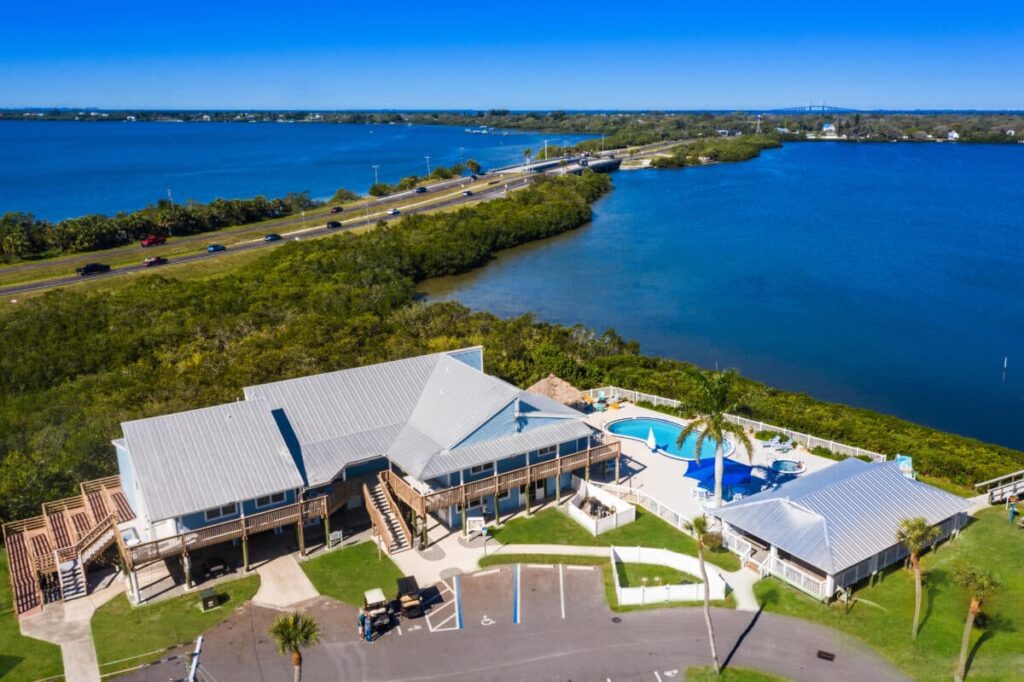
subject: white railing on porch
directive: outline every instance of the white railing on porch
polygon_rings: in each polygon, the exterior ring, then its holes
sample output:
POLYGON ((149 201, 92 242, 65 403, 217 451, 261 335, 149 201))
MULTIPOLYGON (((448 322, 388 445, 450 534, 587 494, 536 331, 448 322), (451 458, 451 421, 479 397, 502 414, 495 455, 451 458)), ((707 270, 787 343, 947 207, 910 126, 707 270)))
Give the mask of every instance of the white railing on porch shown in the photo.
POLYGON ((739 556, 741 567, 745 565, 753 552, 753 545, 734 532, 726 529, 722 534, 722 542, 723 546, 739 556))
POLYGON ((819 599, 825 600, 831 596, 827 591, 828 580, 819 578, 791 563, 777 557, 769 557, 761 567, 762 576, 770 574, 780 578, 785 582, 819 599))
MULTIPOLYGON (((753 431, 773 431, 779 433, 808 448, 822 447, 835 454, 847 456, 865 457, 875 462, 887 462, 887 455, 792 430, 787 428, 735 415, 725 415, 730 421, 753 431)), ((657 406, 679 408, 682 404, 678 400, 614 386, 606 386, 584 391, 586 395, 595 400, 604 392, 605 398, 620 398, 635 403, 643 401, 657 406)))

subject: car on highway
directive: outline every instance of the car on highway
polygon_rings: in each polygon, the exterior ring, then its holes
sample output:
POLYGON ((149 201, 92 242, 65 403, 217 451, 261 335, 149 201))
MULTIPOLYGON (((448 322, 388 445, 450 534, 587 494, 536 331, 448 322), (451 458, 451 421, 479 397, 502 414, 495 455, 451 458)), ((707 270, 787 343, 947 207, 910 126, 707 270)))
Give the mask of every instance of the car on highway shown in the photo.
POLYGON ((388 215, 399 215, 401 211, 397 208, 393 208, 388 210, 388 215))
POLYGON ((470 197, 473 196, 473 191, 469 190, 463 190, 462 195, 466 197, 470 197))
POLYGON ((162 245, 166 243, 166 237, 157 235, 150 235, 140 240, 140 245, 143 247, 148 247, 162 245))
POLYGON ((282 239, 281 235, 274 233, 270 233, 272 234, 268 234, 264 237, 264 241, 269 242, 277 241, 282 239))
POLYGON ((471 180, 476 180, 478 179, 478 175, 476 174, 472 174, 469 176, 471 180))
POLYGON ((338 221, 329 221, 326 223, 326 227, 330 229, 336 229, 341 227, 343 225, 338 221))
POLYGON ((212 244, 207 247, 207 253, 213 253, 227 250, 225 246, 218 244, 212 244))
POLYGON ((76 273, 80 276, 84 277, 89 275, 105 273, 110 271, 110 265, 99 263, 89 263, 76 269, 76 273))
POLYGON ((334 206, 330 208, 330 213, 334 214, 339 213, 343 211, 343 207, 339 206, 334 206))
POLYGON ((418 194, 426 193, 428 191, 426 187, 421 186, 416 188, 415 192, 418 194))
POLYGON ((143 260, 143 265, 146 267, 152 267, 164 264, 168 262, 167 258, 160 256, 155 257, 149 257, 143 260))

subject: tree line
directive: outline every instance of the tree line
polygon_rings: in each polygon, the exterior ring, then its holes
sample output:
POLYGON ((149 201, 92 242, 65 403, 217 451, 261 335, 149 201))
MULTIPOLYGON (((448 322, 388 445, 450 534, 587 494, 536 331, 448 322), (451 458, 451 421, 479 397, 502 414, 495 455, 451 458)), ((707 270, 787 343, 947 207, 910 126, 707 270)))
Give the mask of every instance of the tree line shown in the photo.
POLYGON ((737 162, 749 160, 758 156, 762 150, 781 147, 781 143, 777 138, 763 135, 744 135, 736 137, 724 137, 700 139, 688 144, 677 146, 670 150, 667 156, 657 156, 652 159, 651 166, 657 168, 675 168, 715 162, 737 162))
MULTIPOLYGON (((111 440, 120 436, 119 422, 237 400, 244 386, 478 344, 484 345, 487 371, 523 387, 553 372, 578 386, 618 385, 691 402, 699 388, 689 363, 641 355, 639 347, 613 332, 541 323, 529 315, 505 320, 452 302, 426 303, 417 295, 417 284, 427 278, 462 273, 486 263, 498 250, 557 235, 587 223, 593 202, 612 187, 609 176, 585 172, 582 176, 538 177, 533 186, 504 198, 443 213, 414 215, 357 236, 349 233, 283 245, 241 269, 211 279, 177 280, 156 274, 107 292, 56 291, 0 312, 0 475, 0 519, 39 514, 39 502, 74 492, 79 481, 117 473, 111 440)), ((739 411, 749 417, 882 452, 912 454, 919 473, 963 485, 1024 467, 1024 453, 936 430, 867 410, 818 401, 805 394, 779 390, 742 378, 745 402, 739 411)))
POLYGON ((249 199, 217 199, 205 204, 194 202, 177 204, 165 199, 138 211, 118 213, 112 216, 96 214, 66 219, 55 223, 35 218, 31 212, 9 212, 0 217, 0 256, 5 262, 34 257, 105 249, 127 244, 149 235, 182 236, 211 231, 234 225, 242 225, 285 216, 320 205, 311 198, 308 191, 272 199, 260 196, 249 199))
POLYGON ((381 197, 404 191, 410 190, 426 182, 447 180, 461 176, 467 171, 474 174, 479 173, 482 167, 477 161, 470 159, 463 163, 457 163, 449 167, 437 166, 428 175, 422 176, 412 175, 403 177, 397 183, 391 184, 380 182, 374 183, 369 189, 369 195, 377 197, 381 197))

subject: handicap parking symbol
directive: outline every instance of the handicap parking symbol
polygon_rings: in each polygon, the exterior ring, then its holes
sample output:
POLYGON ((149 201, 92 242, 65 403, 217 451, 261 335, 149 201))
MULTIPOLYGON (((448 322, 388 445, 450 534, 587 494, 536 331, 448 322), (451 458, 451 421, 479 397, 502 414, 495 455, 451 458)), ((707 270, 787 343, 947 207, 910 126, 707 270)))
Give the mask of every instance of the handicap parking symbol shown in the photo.
POLYGON ((482 619, 481 621, 481 625, 486 626, 494 625, 495 621, 485 614, 482 619))

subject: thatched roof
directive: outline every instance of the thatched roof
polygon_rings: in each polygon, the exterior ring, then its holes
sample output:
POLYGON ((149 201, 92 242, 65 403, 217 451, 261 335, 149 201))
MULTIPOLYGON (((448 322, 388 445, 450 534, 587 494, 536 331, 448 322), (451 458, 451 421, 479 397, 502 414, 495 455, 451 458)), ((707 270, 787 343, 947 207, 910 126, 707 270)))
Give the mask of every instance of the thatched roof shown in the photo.
POLYGON ((528 388, 527 392, 542 395, 563 404, 570 405, 574 405, 583 402, 583 393, 571 384, 553 374, 549 374, 547 377, 537 382, 528 388))

